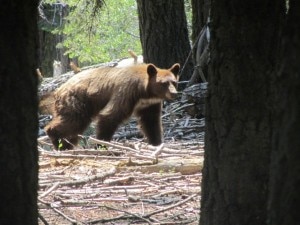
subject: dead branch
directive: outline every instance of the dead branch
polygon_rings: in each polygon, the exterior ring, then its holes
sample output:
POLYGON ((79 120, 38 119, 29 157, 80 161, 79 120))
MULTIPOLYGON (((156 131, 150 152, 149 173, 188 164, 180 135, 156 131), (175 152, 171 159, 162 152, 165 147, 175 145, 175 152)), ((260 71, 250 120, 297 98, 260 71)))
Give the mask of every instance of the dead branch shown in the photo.
POLYGON ((116 144, 109 142, 104 141, 96 139, 92 137, 89 137, 89 141, 93 143, 109 146, 114 148, 122 150, 131 151, 135 153, 136 153, 140 152, 136 150, 128 147, 126 147, 122 145, 116 144))
POLYGON ((58 209, 57 208, 57 207, 52 205, 52 204, 42 200, 43 199, 38 198, 38 201, 44 204, 49 207, 56 212, 62 216, 73 224, 77 224, 78 221, 75 220, 66 215, 58 209))
POLYGON ((164 143, 163 143, 157 147, 156 146, 156 150, 151 154, 151 156, 156 158, 157 160, 158 155, 162 152, 164 145, 164 143))
POLYGON ((42 198, 46 196, 59 187, 60 183, 58 182, 57 181, 54 185, 45 192, 40 195, 40 198, 42 198))
POLYGON ((195 197, 197 195, 195 194, 191 196, 190 196, 184 200, 175 204, 170 206, 163 209, 157 210, 152 212, 145 215, 143 216, 147 218, 152 216, 153 215, 169 210, 173 208, 181 205, 187 202, 191 199, 195 197))
MULTIPOLYGON (((84 184, 90 182, 94 180, 102 180, 109 176, 110 176, 116 173, 116 169, 114 166, 113 168, 106 172, 96 175, 84 178, 79 180, 73 181, 71 181, 59 182, 59 185, 68 185, 70 186, 75 185, 79 185, 84 184)), ((41 184, 38 186, 43 187, 49 186, 46 184, 41 184)))
POLYGON ((103 183, 109 186, 116 185, 121 185, 130 184, 134 181, 134 177, 130 176, 131 177, 125 177, 117 179, 109 179, 104 181, 103 183))

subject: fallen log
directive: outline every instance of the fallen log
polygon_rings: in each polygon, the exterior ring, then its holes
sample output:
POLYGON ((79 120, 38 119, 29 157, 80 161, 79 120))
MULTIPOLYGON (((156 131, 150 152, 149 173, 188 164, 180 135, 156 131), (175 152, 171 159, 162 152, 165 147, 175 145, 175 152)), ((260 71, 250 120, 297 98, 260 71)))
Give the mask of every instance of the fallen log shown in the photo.
MULTIPOLYGON (((136 167, 138 166, 130 167, 124 167, 124 170, 128 171, 132 170, 133 171, 139 171, 143 173, 166 173, 171 171, 174 172, 178 172, 182 174, 183 175, 188 175, 195 174, 201 172, 201 171, 203 167, 203 157, 198 157, 200 158, 189 159, 175 158, 173 159, 161 160, 156 164, 144 166, 136 167)), ((119 170, 123 170, 122 167, 118 167, 119 170)))

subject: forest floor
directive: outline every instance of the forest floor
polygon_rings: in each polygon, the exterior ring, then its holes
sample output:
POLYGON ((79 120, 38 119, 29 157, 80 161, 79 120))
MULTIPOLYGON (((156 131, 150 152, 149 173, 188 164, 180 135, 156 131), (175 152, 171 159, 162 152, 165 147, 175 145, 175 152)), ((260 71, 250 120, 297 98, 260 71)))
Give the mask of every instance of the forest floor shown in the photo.
POLYGON ((92 127, 83 136, 79 146, 75 150, 57 151, 53 149, 47 136, 43 136, 38 139, 39 146, 39 194, 38 198, 39 206, 39 224, 61 225, 66 224, 190 224, 198 224, 200 207, 200 194, 201 172, 203 164, 204 146, 203 135, 204 119, 193 119, 185 113, 185 103, 175 101, 164 106, 163 121, 165 143, 157 147, 150 146, 145 143, 137 130, 136 121, 133 119, 118 129, 113 141, 108 143, 94 139, 94 132, 92 127), (95 149, 96 144, 102 144, 102 148, 95 149))
MULTIPOLYGON (((38 141, 39 157, 39 189, 38 193, 39 213, 39 224, 61 225, 68 224, 104 224, 108 225, 125 224, 170 224, 198 224, 200 208, 201 178, 201 171, 203 166, 204 144, 204 119, 197 119, 188 115, 187 111, 193 110, 194 103, 184 100, 179 96, 178 100, 171 103, 164 103, 162 121, 164 129, 164 143, 156 147, 146 144, 137 128, 136 120, 132 119, 126 124, 121 126, 115 134, 112 142, 107 143, 94 138, 95 131, 93 123, 81 138, 80 144, 74 150, 60 151, 54 150, 47 136, 42 136, 44 132, 40 129, 38 141), (96 145, 101 144, 101 149, 96 145)), ((71 77, 75 73, 69 72, 56 78, 48 78, 44 79, 39 89, 39 95, 41 96, 54 90, 71 77)), ((40 128, 44 127, 51 115, 40 118, 40 128)))

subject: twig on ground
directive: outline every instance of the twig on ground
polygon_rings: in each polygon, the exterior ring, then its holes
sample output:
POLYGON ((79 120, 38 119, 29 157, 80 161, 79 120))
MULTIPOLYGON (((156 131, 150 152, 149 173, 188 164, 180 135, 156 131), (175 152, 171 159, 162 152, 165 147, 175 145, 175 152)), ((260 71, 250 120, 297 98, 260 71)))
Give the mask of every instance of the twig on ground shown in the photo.
MULTIPOLYGON (((94 180, 102 179, 102 180, 109 176, 110 176, 116 173, 116 169, 114 166, 113 168, 106 172, 96 175, 84 178, 79 180, 71 181, 59 182, 59 185, 79 185, 87 183, 94 180)), ((40 187, 44 187, 50 185, 48 184, 40 184, 40 187)))
POLYGON ((89 137, 89 141, 94 142, 92 143, 100 144, 116 148, 117 149, 125 150, 135 152, 135 153, 139 153, 140 152, 132 148, 123 146, 124 145, 114 144, 113 143, 100 140, 96 139, 92 137, 89 137))
POLYGON ((59 187, 60 183, 58 182, 57 181, 54 185, 42 194, 41 193, 40 198, 42 198, 46 196, 59 187))
POLYGON ((158 210, 152 212, 145 215, 143 216, 145 217, 149 217, 155 214, 156 214, 169 210, 173 208, 181 205, 187 202, 191 199, 197 196, 197 194, 196 194, 189 196, 189 197, 182 201, 168 207, 158 210))

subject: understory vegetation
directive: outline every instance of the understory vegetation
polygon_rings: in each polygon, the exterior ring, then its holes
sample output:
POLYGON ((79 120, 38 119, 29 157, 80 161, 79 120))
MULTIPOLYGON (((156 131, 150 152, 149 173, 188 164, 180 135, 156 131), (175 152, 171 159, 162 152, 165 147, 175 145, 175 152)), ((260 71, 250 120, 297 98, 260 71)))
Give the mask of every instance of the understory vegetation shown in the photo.
MULTIPOLYGON (((61 49, 64 48, 64 54, 69 56, 69 58, 77 58, 82 64, 89 65, 129 57, 128 53, 128 49, 132 49, 138 55, 142 54, 139 32, 139 27, 136 0, 106 0, 105 2, 99 1, 73 0, 58 1, 54 0, 43 0, 39 5, 41 19, 39 23, 39 29, 49 32, 59 37, 59 41, 55 48, 61 49)), ((191 27, 191 6, 188 0, 185 2, 189 31, 191 27)))

